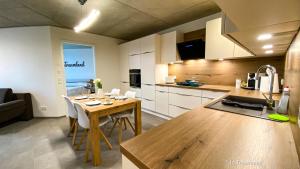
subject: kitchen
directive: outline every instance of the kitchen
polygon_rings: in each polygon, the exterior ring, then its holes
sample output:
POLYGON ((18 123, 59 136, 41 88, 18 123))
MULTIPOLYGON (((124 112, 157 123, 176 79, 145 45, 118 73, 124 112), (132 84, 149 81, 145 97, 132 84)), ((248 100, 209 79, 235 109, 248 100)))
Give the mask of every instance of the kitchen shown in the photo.
POLYGON ((300 140, 300 71, 300 4, 299 0, 236 1, 232 0, 150 1, 107 0, 47 1, 39 2, 35 0, 19 1, 4 0, 1 4, 0 21, 0 71, 0 125, 4 124, 0 129, 0 168, 94 168, 151 169, 172 168, 205 169, 233 168, 300 169, 300 140), (78 53, 71 56, 70 60, 66 60, 66 43, 71 50, 80 45, 80 49, 89 50, 90 61, 81 59, 87 54, 78 53), (84 69, 88 69, 88 76, 81 76, 84 69), (7 106, 15 102, 22 103, 16 106, 7 106), (12 123, 5 124, 7 119, 13 119, 12 123), (23 93, 25 98, 20 98, 19 93, 23 93))
MULTIPOLYGON (((300 62, 291 54, 286 56, 284 51, 289 49, 290 53, 295 52, 300 36, 296 37, 299 27, 299 21, 278 24, 274 26, 254 27, 243 32, 234 31, 232 22, 229 15, 241 10, 236 7, 228 14, 223 13, 213 19, 207 20, 204 28, 182 32, 180 30, 180 26, 170 32, 154 34, 132 41, 120 45, 121 90, 133 90, 139 93, 138 97, 142 100, 142 111, 171 121, 164 124, 138 137, 121 144, 121 149, 123 161, 123 168, 228 168, 236 167, 241 168, 255 167, 270 168, 299 168, 297 153, 293 137, 297 137, 298 128, 293 132, 289 130, 289 124, 269 121, 274 111, 265 110, 267 105, 263 106, 259 111, 248 113, 245 107, 236 110, 226 107, 222 109, 222 104, 214 107, 211 105, 229 96, 234 96, 236 102, 254 103, 270 101, 278 106, 283 87, 290 87, 287 91, 291 90, 299 94, 299 90, 295 87, 299 82, 299 77, 294 75, 296 79, 292 82, 287 73, 287 64, 295 64, 300 62), (266 77, 272 79, 267 68, 274 68, 273 84, 261 81, 266 77), (141 79, 136 87, 129 69, 139 72, 136 79, 141 79), (280 158, 282 154, 286 154, 289 161, 283 162, 280 158), (294 44, 284 44, 285 37, 291 39, 294 44), (267 65, 261 72, 257 72, 262 65, 267 65), (259 139, 249 143, 250 137, 259 139), (281 141, 272 142, 279 137, 283 137, 281 141), (200 47, 205 39, 205 48, 200 47), (236 114, 247 115, 243 117, 236 116, 236 114), (291 56, 296 63, 290 62, 291 56), (186 46, 187 50, 179 47, 186 46), (271 89, 274 93, 268 93, 271 89), (194 44, 195 50, 191 49, 194 44), (237 129, 236 133, 231 133, 237 129), (273 155, 266 157, 267 154, 273 155)), ((290 109, 297 114, 298 110, 294 101, 298 100, 295 95, 291 94, 290 109)), ((287 116, 274 117, 275 121, 282 118, 287 120, 287 116)), ((235 106, 246 106, 241 103, 235 103, 235 106)), ((290 120, 293 125, 294 117, 290 115, 290 120)), ((246 18, 251 22, 255 23, 255 19, 246 18)), ((288 67, 298 70, 297 65, 288 67)), ((225 9, 233 6, 224 4, 225 9)), ((181 29, 187 25, 188 23, 181 25, 181 29)), ((239 20, 247 19, 240 16, 239 20)))

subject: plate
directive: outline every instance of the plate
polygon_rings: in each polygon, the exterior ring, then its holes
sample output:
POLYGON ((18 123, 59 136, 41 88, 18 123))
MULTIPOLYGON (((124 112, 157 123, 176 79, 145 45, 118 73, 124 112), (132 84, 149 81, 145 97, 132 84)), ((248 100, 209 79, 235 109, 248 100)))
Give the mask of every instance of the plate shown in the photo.
POLYGON ((74 98, 76 99, 74 100, 80 100, 87 99, 89 97, 87 96, 78 96, 74 98))
POLYGON ((118 100, 124 100, 128 98, 125 96, 116 96, 115 99, 118 100))
POLYGON ((104 105, 112 105, 114 103, 112 102, 100 102, 104 105))
POLYGON ((99 101, 92 101, 88 102, 83 103, 88 106, 92 106, 99 105, 102 103, 99 101))

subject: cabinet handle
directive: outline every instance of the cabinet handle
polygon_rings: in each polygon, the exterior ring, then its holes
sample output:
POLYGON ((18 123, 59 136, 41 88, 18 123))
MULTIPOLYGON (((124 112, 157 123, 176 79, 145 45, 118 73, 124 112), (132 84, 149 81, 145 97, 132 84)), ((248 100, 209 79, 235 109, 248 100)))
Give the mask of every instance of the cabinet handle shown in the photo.
POLYGON ((142 85, 151 86, 155 86, 152 84, 144 84, 142 85))
POLYGON ((192 95, 182 94, 176 93, 172 93, 175 94, 183 96, 194 96, 192 95))
POLYGON ((156 91, 162 93, 166 93, 168 92, 162 91, 156 91))
POLYGON ((154 101, 149 99, 144 98, 142 99, 149 101, 154 101))

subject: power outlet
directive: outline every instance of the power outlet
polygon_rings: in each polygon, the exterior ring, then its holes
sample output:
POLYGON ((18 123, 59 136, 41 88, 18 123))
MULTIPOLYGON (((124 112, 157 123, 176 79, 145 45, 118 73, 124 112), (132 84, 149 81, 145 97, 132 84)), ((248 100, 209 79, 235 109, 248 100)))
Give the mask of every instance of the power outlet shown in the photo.
POLYGON ((47 106, 40 106, 40 110, 43 111, 47 111, 47 106))

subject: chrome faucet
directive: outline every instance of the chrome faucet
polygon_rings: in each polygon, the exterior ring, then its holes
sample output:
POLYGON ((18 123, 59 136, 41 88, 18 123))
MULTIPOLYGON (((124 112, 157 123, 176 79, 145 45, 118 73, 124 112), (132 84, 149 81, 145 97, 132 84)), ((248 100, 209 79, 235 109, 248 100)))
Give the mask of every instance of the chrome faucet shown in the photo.
POLYGON ((266 99, 268 105, 268 109, 269 108, 271 109, 273 105, 274 100, 273 100, 272 96, 273 92, 274 78, 276 72, 276 68, 274 66, 268 65, 262 65, 257 71, 256 76, 256 80, 260 79, 259 78, 259 73, 260 73, 262 69, 266 69, 266 72, 269 68, 271 75, 270 75, 271 77, 270 82, 269 93, 269 97, 267 97, 263 92, 263 95, 266 99))

